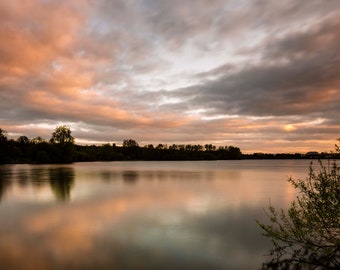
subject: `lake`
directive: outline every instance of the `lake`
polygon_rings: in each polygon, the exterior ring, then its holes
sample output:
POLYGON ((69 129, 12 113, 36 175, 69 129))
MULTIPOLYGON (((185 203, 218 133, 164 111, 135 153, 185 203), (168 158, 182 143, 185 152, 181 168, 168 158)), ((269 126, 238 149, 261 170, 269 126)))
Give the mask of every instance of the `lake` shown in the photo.
POLYGON ((268 207, 269 199, 274 206, 286 208, 296 196, 296 192, 287 181, 287 177, 304 178, 307 174, 310 160, 240 160, 234 161, 128 162, 107 162, 77 163, 66 165, 0 165, 0 268, 8 270, 17 269, 153 269, 259 269, 264 262, 271 246, 269 241, 262 236, 255 219, 265 220, 264 208, 268 207))

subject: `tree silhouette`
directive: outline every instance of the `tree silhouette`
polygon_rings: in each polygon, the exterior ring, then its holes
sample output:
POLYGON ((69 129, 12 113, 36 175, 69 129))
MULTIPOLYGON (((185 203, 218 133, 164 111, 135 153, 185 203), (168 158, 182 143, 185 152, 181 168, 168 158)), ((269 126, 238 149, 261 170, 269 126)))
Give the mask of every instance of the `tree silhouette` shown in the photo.
POLYGON ((7 136, 7 132, 4 130, 0 128, 0 164, 6 163, 7 159, 7 143, 8 141, 7 136))
POLYGON ((58 126, 52 134, 52 136, 50 140, 51 143, 55 145, 58 150, 59 154, 59 158, 58 163, 68 163, 72 162, 72 157, 74 145, 74 139, 72 135, 70 134, 72 133, 69 127, 65 126, 58 126))
POLYGON ((0 143, 6 143, 7 141, 7 132, 4 130, 0 128, 0 143))
POLYGON ((123 147, 138 147, 138 144, 135 140, 131 139, 125 139, 123 142, 123 147))
POLYGON ((30 141, 28 137, 26 136, 20 136, 17 138, 17 142, 21 145, 26 145, 30 143, 30 141))
POLYGON ((72 144, 74 143, 74 139, 72 135, 70 134, 72 133, 69 127, 68 127, 64 125, 63 126, 59 126, 55 128, 55 130, 52 134, 52 136, 50 140, 50 142, 55 144, 59 144, 64 145, 62 144, 67 144, 71 143, 72 144))
POLYGON ((34 138, 30 141, 35 144, 41 143, 45 141, 42 137, 38 136, 34 138))

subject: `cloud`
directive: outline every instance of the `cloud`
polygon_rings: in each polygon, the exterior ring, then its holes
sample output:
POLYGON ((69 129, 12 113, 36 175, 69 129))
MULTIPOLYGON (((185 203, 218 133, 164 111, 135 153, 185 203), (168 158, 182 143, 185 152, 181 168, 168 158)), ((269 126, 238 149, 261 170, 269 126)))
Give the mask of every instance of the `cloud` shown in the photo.
POLYGON ((68 122, 83 141, 121 140, 126 137, 132 137, 145 142, 181 142, 213 140, 220 143, 230 143, 249 146, 248 140, 256 145, 270 137, 278 135, 288 143, 294 135, 303 140, 300 127, 317 119, 323 119, 322 123, 316 124, 314 131, 322 129, 329 139, 318 133, 322 146, 339 136, 332 131, 339 127, 339 26, 339 1, 246 1, 201 0, 193 2, 189 1, 94 1, 82 0, 72 4, 68 1, 56 1, 29 0, 0 3, 0 36, 3 41, 0 45, 0 114, 1 126, 15 136, 24 131, 28 134, 45 135, 51 132, 37 127, 42 124, 51 126, 68 122), (267 117, 274 117, 271 121, 280 128, 268 130, 267 117), (282 129, 286 125, 295 125, 299 128, 289 131, 282 129), (262 118, 261 127, 258 122, 252 123, 254 117, 262 118), (251 127, 252 132, 246 132, 245 126, 251 127))
POLYGON ((307 33, 295 34, 270 43, 264 50, 265 54, 260 65, 250 65, 236 73, 228 74, 232 67, 228 65, 217 68, 209 72, 206 76, 214 76, 218 79, 205 81, 201 84, 182 89, 169 93, 169 97, 176 96, 190 99, 186 103, 196 108, 213 108, 216 113, 227 114, 237 114, 266 116, 281 115, 297 115, 316 112, 322 115, 326 110, 335 110, 335 104, 339 103, 339 91, 340 81, 338 76, 340 69, 338 63, 340 59, 338 55, 339 43, 339 31, 340 19, 336 22, 332 20, 313 33, 307 33), (310 45, 306 48, 305 43, 310 45), (224 71, 226 75, 221 75, 224 71))

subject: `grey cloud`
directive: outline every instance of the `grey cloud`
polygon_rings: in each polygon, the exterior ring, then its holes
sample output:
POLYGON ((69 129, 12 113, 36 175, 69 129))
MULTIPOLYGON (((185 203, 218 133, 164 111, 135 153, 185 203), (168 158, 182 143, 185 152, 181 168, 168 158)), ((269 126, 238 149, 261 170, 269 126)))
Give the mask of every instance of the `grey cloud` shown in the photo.
POLYGON ((173 105, 179 108, 185 109, 192 108, 202 108, 213 109, 216 114, 230 114, 249 115, 272 116, 310 114, 330 116, 332 112, 340 113, 340 107, 336 105, 340 103, 340 80, 338 74, 340 74, 340 59, 339 54, 340 48, 339 21, 331 20, 326 22, 318 31, 289 35, 282 39, 272 42, 264 49, 265 55, 261 63, 256 65, 250 65, 235 73, 229 74, 230 67, 225 65, 201 76, 212 76, 216 75, 217 79, 208 81, 202 80, 202 84, 178 90, 174 92, 169 92, 169 96, 175 96, 190 99, 182 104, 173 105), (300 58, 294 56, 302 50, 303 54, 300 58), (282 58, 286 58, 286 62, 282 63, 282 58), (227 74, 221 77, 221 71, 227 74), (312 45, 308 46, 302 45, 307 43, 312 45), (323 47, 318 46, 321 41, 323 47))
POLYGON ((248 42, 252 39, 261 39, 261 35, 279 36, 284 32, 289 32, 291 28, 295 28, 314 23, 330 14, 340 6, 336 1, 327 1, 327 3, 322 3, 318 0, 308 1, 265 1, 261 0, 257 1, 228 1, 218 0, 208 1, 204 0, 196 1, 170 1, 162 0, 160 1, 141 1, 144 5, 143 12, 150 31, 155 34, 154 38, 161 41, 161 45, 169 48, 172 50, 178 50, 194 40, 192 46, 203 51, 207 50, 213 53, 215 49, 222 50, 236 41, 243 47, 249 46, 248 42))
POLYGON ((264 52, 265 58, 269 59, 272 58, 277 59, 284 58, 288 59, 303 58, 309 57, 316 54, 321 54, 324 56, 333 57, 335 61, 339 61, 339 52, 340 21, 338 16, 334 16, 325 20, 317 25, 312 27, 306 31, 300 31, 275 40, 270 40, 268 37, 268 43, 264 52))
POLYGON ((151 31, 155 33, 155 37, 159 39, 162 43, 161 44, 171 50, 176 50, 180 48, 190 39, 202 31, 206 31, 210 29, 213 21, 215 12, 217 11, 222 1, 207 1, 201 0, 193 2, 189 1, 179 1, 144 1, 144 10, 146 15, 146 21, 151 31))

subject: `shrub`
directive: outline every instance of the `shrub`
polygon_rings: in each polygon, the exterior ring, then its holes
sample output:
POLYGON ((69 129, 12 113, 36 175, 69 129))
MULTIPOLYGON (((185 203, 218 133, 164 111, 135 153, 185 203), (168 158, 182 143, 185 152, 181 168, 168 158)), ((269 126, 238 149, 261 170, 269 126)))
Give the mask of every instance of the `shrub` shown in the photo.
POLYGON ((287 212, 282 209, 278 211, 270 204, 266 212, 269 219, 269 224, 256 221, 263 230, 265 236, 270 238, 274 246, 271 252, 271 260, 263 265, 263 269, 299 269, 303 266, 315 269, 340 269, 340 170, 335 161, 333 163, 329 162, 326 166, 320 161, 320 170, 316 173, 311 163, 308 177, 304 180, 295 180, 291 178, 288 181, 300 192, 295 201, 292 202, 290 207, 287 212))

